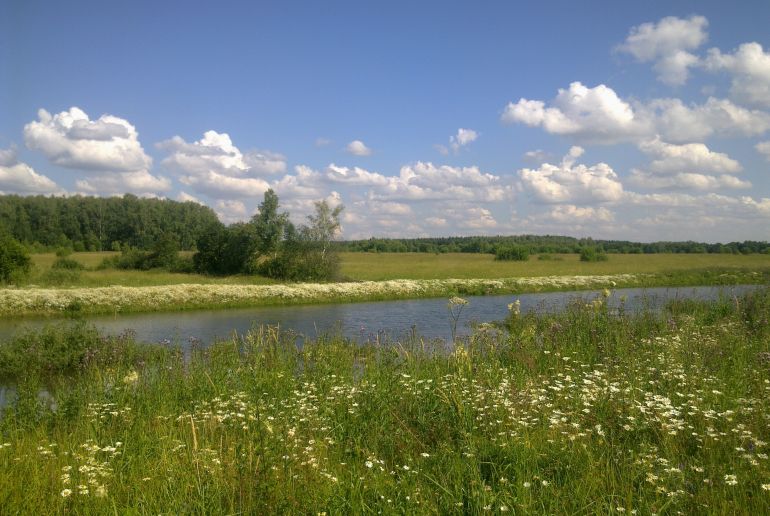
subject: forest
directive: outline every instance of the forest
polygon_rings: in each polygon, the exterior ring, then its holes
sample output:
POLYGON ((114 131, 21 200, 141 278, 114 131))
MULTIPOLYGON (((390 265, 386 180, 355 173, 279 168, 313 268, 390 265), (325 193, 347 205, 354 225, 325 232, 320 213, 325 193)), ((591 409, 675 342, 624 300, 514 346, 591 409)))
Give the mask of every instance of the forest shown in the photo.
POLYGON ((192 202, 179 202, 165 199, 139 198, 129 193, 121 197, 97 197, 83 196, 61 197, 0 195, 0 225, 16 239, 35 251, 52 250, 58 248, 70 248, 76 251, 118 251, 128 248, 151 249, 164 235, 173 234, 180 248, 186 250, 193 249, 197 240, 204 228, 218 223, 217 216, 211 208, 192 202))

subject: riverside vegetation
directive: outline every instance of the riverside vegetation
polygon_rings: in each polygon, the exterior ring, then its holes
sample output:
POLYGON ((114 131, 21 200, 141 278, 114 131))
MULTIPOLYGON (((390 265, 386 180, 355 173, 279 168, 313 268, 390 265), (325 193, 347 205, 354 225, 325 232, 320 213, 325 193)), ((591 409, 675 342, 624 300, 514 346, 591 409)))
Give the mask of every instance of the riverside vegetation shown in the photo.
MULTIPOLYGON (((136 344, 130 334, 105 338, 81 322, 19 336, 0 346, 0 377, 16 386, 17 400, 4 409, 0 424, 0 504, 8 513, 239 513, 336 514, 340 513, 699 514, 767 514, 770 510, 770 291, 764 288, 744 297, 705 303, 678 300, 662 312, 610 313, 605 302, 610 290, 590 303, 576 303, 562 314, 521 314, 513 297, 508 319, 499 325, 483 325, 452 345, 413 337, 399 342, 354 342, 330 335, 297 347, 294 335, 267 327, 184 354, 180 348, 136 344)), ((463 299, 453 299, 449 308, 461 306, 463 299)))

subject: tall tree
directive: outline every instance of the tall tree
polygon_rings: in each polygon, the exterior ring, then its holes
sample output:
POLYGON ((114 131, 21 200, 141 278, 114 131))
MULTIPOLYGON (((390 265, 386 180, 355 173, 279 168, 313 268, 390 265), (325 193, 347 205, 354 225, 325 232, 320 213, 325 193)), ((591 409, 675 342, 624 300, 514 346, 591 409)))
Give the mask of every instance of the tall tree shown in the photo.
POLYGON ((278 197, 272 189, 268 189, 264 194, 264 198, 258 209, 258 213, 251 219, 256 233, 255 251, 256 255, 255 258, 262 256, 275 259, 278 254, 287 224, 289 220, 287 213, 279 213, 278 210, 280 206, 278 197))

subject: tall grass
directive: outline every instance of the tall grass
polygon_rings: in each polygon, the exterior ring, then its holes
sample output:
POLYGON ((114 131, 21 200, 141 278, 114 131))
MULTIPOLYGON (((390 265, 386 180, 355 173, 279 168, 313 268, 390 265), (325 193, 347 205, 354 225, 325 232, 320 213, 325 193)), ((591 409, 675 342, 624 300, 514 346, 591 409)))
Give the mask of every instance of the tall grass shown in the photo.
POLYGON ((666 313, 609 313, 602 298, 555 315, 519 315, 513 302, 510 317, 502 326, 484 325, 454 346, 415 338, 389 344, 352 342, 331 335, 298 347, 293 336, 268 327, 201 349, 158 348, 152 353, 125 337, 117 340, 95 338, 87 327, 76 327, 86 345, 72 344, 72 354, 53 336, 31 334, 1 346, 0 367, 8 381, 19 382, 18 402, 6 409, 0 423, 0 508, 9 513, 320 513, 511 513, 762 514, 770 513, 770 348, 770 292, 763 290, 742 298, 709 303, 675 302, 666 313), (14 362, 15 353, 48 346, 63 346, 63 357, 51 362, 44 353, 14 362), (38 388, 47 388, 52 400, 42 404, 38 388))

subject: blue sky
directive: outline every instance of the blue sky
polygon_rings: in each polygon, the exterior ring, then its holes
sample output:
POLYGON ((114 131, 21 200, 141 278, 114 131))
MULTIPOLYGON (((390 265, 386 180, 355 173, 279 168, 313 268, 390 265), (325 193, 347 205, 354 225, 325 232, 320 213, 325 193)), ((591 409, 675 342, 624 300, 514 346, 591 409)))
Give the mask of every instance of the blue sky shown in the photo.
POLYGON ((756 1, 734 7, 724 2, 622 2, 462 3, 440 2, 218 2, 45 2, 4 0, 0 12, 0 193, 116 195, 124 192, 202 202, 214 208, 226 223, 251 217, 267 187, 275 188, 285 208, 300 220, 318 199, 344 203, 343 237, 543 233, 637 240, 680 240, 727 241, 770 237, 770 3, 756 1))

